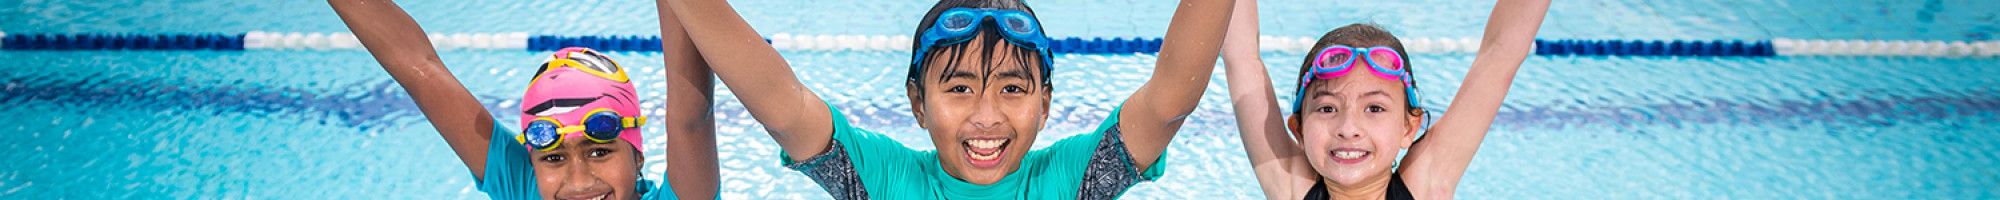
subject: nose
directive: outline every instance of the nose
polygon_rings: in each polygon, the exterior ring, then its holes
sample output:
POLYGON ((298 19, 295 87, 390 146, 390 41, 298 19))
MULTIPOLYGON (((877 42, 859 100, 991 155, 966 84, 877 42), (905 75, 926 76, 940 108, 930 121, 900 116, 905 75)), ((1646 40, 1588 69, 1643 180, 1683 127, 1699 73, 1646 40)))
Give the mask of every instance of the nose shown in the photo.
POLYGON ((573 166, 567 167, 566 174, 566 179, 562 181, 562 186, 556 195, 560 198, 569 199, 589 198, 608 193, 612 191, 610 184, 606 183, 595 175, 596 170, 587 162, 572 162, 573 166))
POLYGON ((969 120, 969 121, 976 129, 984 131, 998 128, 1004 118, 994 102, 982 99, 975 105, 975 109, 969 120))
POLYGON ((1361 131, 1358 125, 1356 125, 1357 121, 1354 117, 1341 117, 1338 121, 1337 126, 1334 130, 1337 138, 1345 140, 1354 139, 1361 139, 1362 135, 1360 133, 1361 131))

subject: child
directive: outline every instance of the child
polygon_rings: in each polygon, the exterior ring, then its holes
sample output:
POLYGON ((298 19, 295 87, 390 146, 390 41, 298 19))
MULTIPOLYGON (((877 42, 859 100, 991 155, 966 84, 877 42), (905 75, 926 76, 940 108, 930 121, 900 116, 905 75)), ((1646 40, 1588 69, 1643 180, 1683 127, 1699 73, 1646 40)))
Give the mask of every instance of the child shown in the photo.
POLYGON ((1264 65, 1258 57, 1255 1, 1240 1, 1234 14, 1225 47, 1226 72, 1243 142, 1261 185, 1269 199, 1413 199, 1451 199, 1459 181, 1498 110, 1516 70, 1527 55, 1549 2, 1545 0, 1501 0, 1492 14, 1479 53, 1449 111, 1440 118, 1421 142, 1415 139, 1427 113, 1417 104, 1416 85, 1403 46, 1394 36, 1374 26, 1362 24, 1350 25, 1330 31, 1308 53, 1301 71, 1299 94, 1293 102, 1293 115, 1281 119, 1264 65), (1411 153, 1394 169, 1398 152, 1407 147, 1411 153))
POLYGON ((1214 67, 1231 4, 1229 0, 1191 0, 1182 3, 1172 22, 1153 77, 1093 132, 1067 137, 1044 149, 1029 149, 1046 121, 1052 89, 1049 43, 1031 9, 1016 0, 946 0, 933 7, 916 30, 907 94, 919 126, 929 131, 935 150, 912 150, 882 134, 851 126, 847 118, 800 83, 784 60, 724 2, 713 0, 684 0, 666 2, 662 16, 676 16, 686 27, 663 27, 665 32, 686 31, 722 81, 731 87, 751 113, 783 148, 785 165, 808 175, 837 199, 1113 199, 1138 181, 1155 179, 1163 172, 1158 162, 1176 131, 1195 106, 1214 67))
MULTIPOLYGON (((489 114, 440 62, 424 33, 411 18, 390 1, 331 0, 330 4, 387 72, 405 88, 477 180, 479 189, 495 199, 557 198, 561 199, 676 199, 673 188, 652 185, 639 177, 643 158, 640 128, 647 121, 641 114, 636 93, 623 68, 607 57, 586 48, 566 48, 555 53, 536 71, 522 100, 521 120, 524 134, 516 135, 495 124, 489 114)), ((688 99, 669 106, 680 111, 667 113, 668 122, 677 125, 714 124, 707 119, 707 102, 702 99, 688 99)), ((708 155, 669 156, 706 159, 676 159, 675 165, 714 166, 713 138, 691 137, 671 140, 674 147, 708 149, 680 154, 703 153, 708 155)), ((669 70, 669 74, 679 77, 704 77, 701 70, 669 70)), ((713 191, 713 182, 684 182, 687 186, 713 191)), ((691 96, 683 93, 705 94, 704 90, 670 91, 670 97, 691 96)), ((708 128, 690 127, 670 130, 688 130, 690 134, 707 134, 708 128)))

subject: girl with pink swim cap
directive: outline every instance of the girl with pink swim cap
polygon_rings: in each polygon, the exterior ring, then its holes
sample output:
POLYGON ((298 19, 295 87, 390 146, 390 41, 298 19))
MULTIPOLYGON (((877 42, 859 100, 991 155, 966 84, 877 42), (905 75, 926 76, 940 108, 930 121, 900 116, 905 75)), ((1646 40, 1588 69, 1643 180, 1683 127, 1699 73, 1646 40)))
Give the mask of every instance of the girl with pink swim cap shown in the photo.
MULTIPOLYGON (((683 68, 666 70, 670 80, 667 109, 674 112, 665 113, 666 131, 686 135, 669 140, 669 175, 675 184, 656 184, 641 177, 645 141, 640 130, 649 120, 643 115, 637 93, 625 69, 608 57, 587 48, 571 47, 554 52, 536 71, 521 100, 520 120, 522 133, 516 134, 495 123, 492 115, 444 67, 419 26, 394 3, 380 0, 330 0, 332 7, 382 66, 404 88, 477 180, 477 187, 494 199, 712 199, 716 187, 715 154, 710 104, 712 91, 707 67, 693 51, 667 50, 668 65, 683 68)), ((691 45, 688 40, 670 38, 664 41, 668 46, 691 45)))

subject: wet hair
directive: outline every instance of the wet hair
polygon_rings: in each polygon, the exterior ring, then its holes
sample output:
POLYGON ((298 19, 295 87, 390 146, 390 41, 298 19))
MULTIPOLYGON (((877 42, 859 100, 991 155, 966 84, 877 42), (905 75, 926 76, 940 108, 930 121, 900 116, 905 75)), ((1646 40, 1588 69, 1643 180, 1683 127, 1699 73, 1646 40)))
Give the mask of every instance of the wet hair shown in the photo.
MULTIPOLYGON (((937 19, 944 11, 954 8, 984 8, 1018 10, 1028 13, 1030 17, 1034 17, 1034 11, 1022 2, 1017 0, 942 0, 933 6, 920 21, 913 35, 912 51, 927 51, 926 57, 912 57, 913 61, 925 61, 921 63, 912 62, 908 74, 911 84, 907 85, 912 90, 921 91, 924 68, 923 63, 943 62, 944 71, 950 72, 971 55, 960 55, 968 48, 976 48, 987 49, 986 54, 976 59, 989 61, 994 60, 1000 45, 1007 42, 996 25, 982 25, 975 31, 979 39, 955 44, 930 46, 930 49, 922 49, 921 38, 924 32, 934 26, 937 19)), ((1034 49, 1016 47, 1004 49, 1013 53, 1012 59, 1020 61, 1018 67, 1027 72, 1043 67, 1042 53, 1034 49)), ((1029 79, 1041 82, 1045 91, 1052 90, 1047 69, 1039 73, 1027 73, 1029 79)), ((979 65, 986 68, 1005 67, 1010 66, 997 66, 992 62, 986 62, 979 65)), ((993 23, 993 19, 987 18, 978 23, 993 23)), ((921 96, 922 92, 915 94, 921 96)), ((949 80, 948 76, 943 80, 949 80)))
MULTIPOLYGON (((1374 24, 1356 23, 1337 28, 1324 34, 1308 52, 1301 64, 1299 78, 1302 80, 1310 77, 1310 69, 1316 60, 1317 52, 1333 45, 1343 45, 1353 47, 1363 47, 1386 46, 1396 51, 1404 62, 1403 70, 1405 74, 1414 74, 1410 63, 1409 54, 1400 41, 1394 35, 1374 24)), ((1406 102, 1405 106, 1409 106, 1412 115, 1423 112, 1406 102)), ((1411 79, 1410 91, 1416 90, 1416 80, 1411 79)), ((1299 87, 1297 92, 1307 90, 1310 85, 1299 87)), ((1304 108, 1294 108, 1294 113, 1300 113, 1304 108)), ((1413 98, 1415 94, 1406 94, 1413 98)), ((1410 101, 1417 101, 1417 99, 1406 99, 1410 101)), ((1314 82, 1314 84, 1320 84, 1325 82, 1314 82)), ((1306 98, 1302 96, 1297 98, 1306 98)))

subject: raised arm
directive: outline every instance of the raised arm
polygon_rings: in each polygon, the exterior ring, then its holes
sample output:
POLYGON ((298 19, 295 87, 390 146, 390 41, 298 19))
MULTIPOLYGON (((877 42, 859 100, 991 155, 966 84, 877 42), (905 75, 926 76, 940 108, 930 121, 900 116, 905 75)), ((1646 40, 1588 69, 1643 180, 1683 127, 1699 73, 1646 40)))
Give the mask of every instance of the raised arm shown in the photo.
POLYGON ((680 24, 667 8, 666 1, 656 1, 660 19, 662 46, 667 78, 667 100, 665 118, 667 125, 666 132, 670 134, 667 148, 667 178, 679 199, 715 199, 719 184, 719 171, 715 137, 715 124, 712 105, 714 89, 713 76, 710 68, 697 51, 694 44, 680 24))
POLYGON ((493 119, 489 113, 458 81, 442 64, 428 38, 415 21, 394 3, 386 0, 328 0, 332 7, 363 45, 381 65, 409 94, 423 113, 473 174, 483 180, 484 166, 488 145, 492 138, 493 119))
POLYGON ((1401 169, 1413 193, 1421 197, 1451 197, 1467 166, 1473 158, 1497 113, 1520 65, 1528 55, 1533 45, 1534 37, 1541 24, 1550 4, 1550 0, 1499 0, 1489 18, 1482 42, 1472 66, 1449 108, 1433 126, 1421 142, 1413 145, 1403 162, 1405 168, 1401 169))
POLYGON ((754 118, 765 126, 767 130, 791 158, 802 161, 825 151, 830 142, 833 129, 830 110, 820 98, 798 80, 795 74, 777 51, 767 43, 726 2, 719 0, 678 0, 666 2, 667 11, 676 17, 706 62, 711 65, 714 72, 739 98, 754 118))
POLYGON ((1232 102, 1242 142, 1258 181, 1267 199, 1297 199, 1304 196, 1302 191, 1309 189, 1301 186, 1310 186, 1316 176, 1305 159, 1303 152, 1284 127, 1284 119, 1275 97, 1273 86, 1260 55, 1256 0, 1243 0, 1235 2, 1222 52, 1229 95, 1232 102))
POLYGON ((1119 115, 1119 127, 1124 133, 1123 138, 1138 170, 1144 171, 1159 158, 1188 115, 1195 109, 1208 83, 1221 47, 1231 10, 1235 0, 1182 0, 1175 12, 1160 51, 1152 77, 1128 99, 1119 115))

